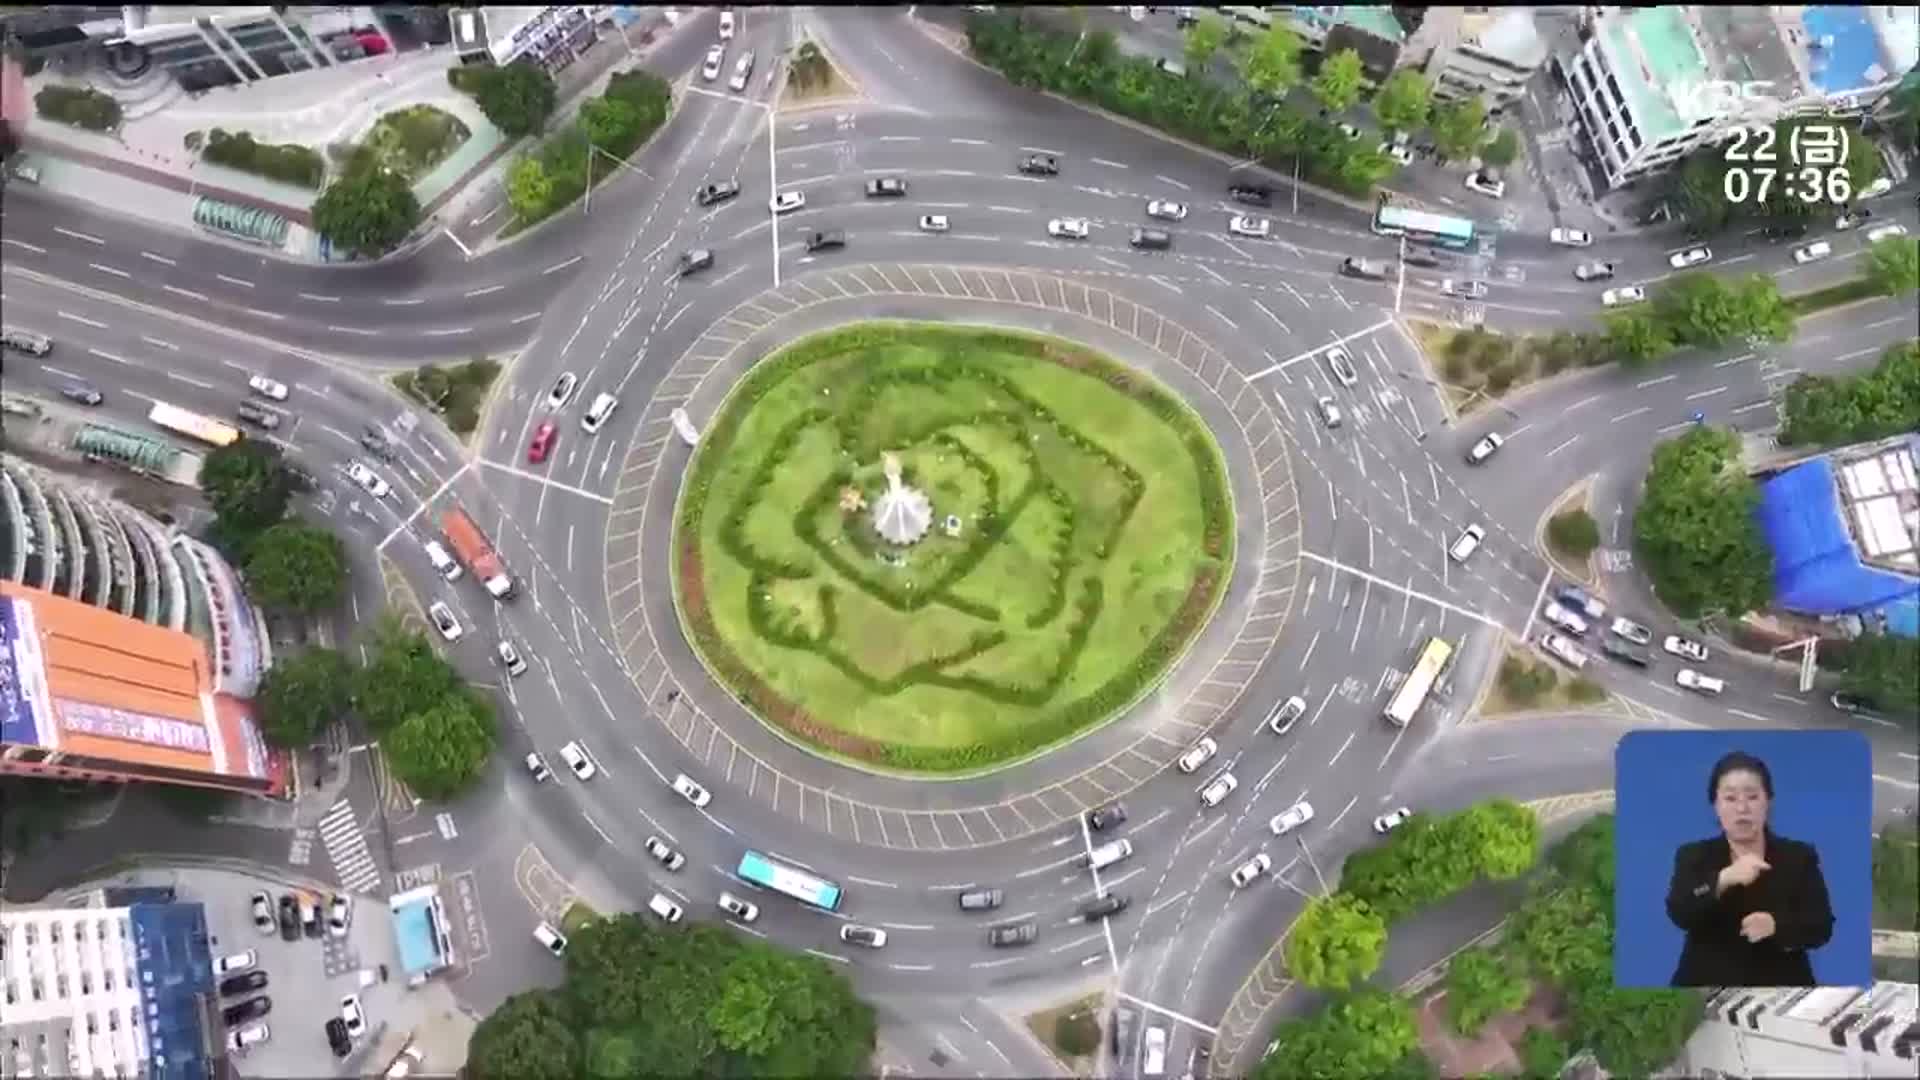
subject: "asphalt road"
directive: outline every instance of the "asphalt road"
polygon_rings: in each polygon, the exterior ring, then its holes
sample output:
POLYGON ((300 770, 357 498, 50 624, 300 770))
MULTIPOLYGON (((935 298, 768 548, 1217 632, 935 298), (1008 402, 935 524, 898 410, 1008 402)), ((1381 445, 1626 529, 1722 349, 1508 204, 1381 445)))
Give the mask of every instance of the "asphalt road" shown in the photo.
MULTIPOLYGON (((1467 319, 1426 269, 1378 285, 1338 276, 1341 258, 1395 253, 1357 210, 1282 186, 1266 242, 1227 236, 1226 163, 1007 86, 920 33, 902 10, 747 11, 739 41, 763 58, 746 95, 700 80, 696 67, 710 32, 698 19, 648 61, 682 85, 675 119, 591 205, 471 261, 446 241, 371 267, 300 267, 10 190, 4 224, 7 318, 60 340, 45 363, 10 357, 9 390, 85 380, 107 391, 106 412, 136 429, 150 399, 226 414, 258 371, 294 387, 278 439, 327 478, 315 512, 330 513, 361 553, 384 550, 422 600, 447 600, 468 632, 447 651, 472 680, 499 686, 506 726, 495 775, 448 808, 455 835, 422 827, 398 858, 483 882, 486 951, 460 992, 484 1009, 544 969, 526 930, 568 893, 539 874, 634 908, 658 890, 704 918, 748 846, 812 867, 848 886, 845 908, 826 914, 769 897, 750 931, 828 957, 892 1006, 882 1056, 919 1070, 1023 1074, 1042 1067, 995 1003, 1039 998, 1095 976, 1176 1014, 1172 1061, 1184 1061, 1247 971, 1386 808, 1445 809, 1494 792, 1528 798, 1605 787, 1618 718, 1567 718, 1564 728, 1464 723, 1470 696, 1507 636, 1529 636, 1549 571, 1531 543, 1540 513, 1574 481, 1595 473, 1599 504, 1626 515, 1649 448, 1701 408, 1712 422, 1765 430, 1771 391, 1799 371, 1853 370, 1916 329, 1911 305, 1881 302, 1808 322, 1794 343, 1679 361, 1650 372, 1596 369, 1450 423, 1398 315, 1467 319), (674 404, 704 422, 724 385, 699 379, 724 350, 875 311, 1052 324, 1168 374, 1223 433, 1244 516, 1231 612, 1269 629, 1249 639, 1212 732, 1221 752, 1200 777, 1166 768, 1207 723, 1158 702, 1028 769, 936 785, 863 775, 817 759, 769 734, 703 678, 673 623, 661 541, 685 452, 663 421, 674 404), (463 447, 380 383, 380 367, 478 352, 516 355, 472 445, 463 447), (520 598, 495 605, 471 581, 442 582, 419 552, 438 510, 456 501, 476 515, 522 583, 520 598), (777 55, 809 33, 859 82, 864 101, 770 118, 777 55), (1098 879, 1133 903, 1107 925, 1076 921, 1096 881, 1072 864, 1088 843, 1078 812, 1124 793, 1137 854, 1098 879), (1448 686, 1408 730, 1384 722, 1382 704, 1430 635, 1461 646, 1448 686), (396 490, 375 501, 338 476, 372 422, 398 445, 395 463, 369 462, 396 490), (578 738, 600 761, 600 777, 533 784, 518 759, 578 738), (1141 254, 1126 243, 1151 197, 1189 203, 1170 252, 1141 254), (989 949, 984 926, 1021 917, 1040 923, 1040 941, 1022 950, 989 949), (1006 888, 1007 907, 986 917, 958 912, 953 896, 974 883, 1006 888), (1308 716, 1285 738, 1259 728, 1271 705, 1294 693, 1309 701, 1308 716), (1241 782, 1222 807, 1204 811, 1193 788, 1222 765, 1241 782), (1273 837, 1267 820, 1301 798, 1318 811, 1299 836, 1273 837), (1261 849, 1281 873, 1236 892, 1226 874, 1261 849), (857 950, 836 938, 843 920, 888 928, 886 950, 857 950), (515 640, 532 667, 515 680, 489 662, 494 640, 515 640), (1490 425, 1509 436, 1505 451, 1476 469, 1461 459, 1490 425), (688 806, 665 783, 684 771, 716 791, 709 808, 688 806), (1110 313, 1136 310, 1186 333, 1171 347, 1110 313), (741 198, 703 209, 690 196, 702 183, 738 178, 741 198), (575 421, 601 391, 622 403, 598 435, 575 421), (802 230, 847 229, 846 250, 807 256, 802 230), (1020 155, 1061 153, 1059 178, 1018 176, 1020 155), (530 464, 524 447, 543 420, 559 430, 551 458, 530 464), (1464 565, 1444 549, 1470 523, 1489 535, 1464 565), (682 279, 674 259, 702 246, 717 253, 713 270, 682 279), (1354 358, 1355 385, 1333 379, 1323 352, 1337 343, 1354 358), (906 176, 905 199, 867 199, 865 179, 906 176), (688 855, 673 874, 646 857, 649 835, 688 855), (1088 240, 1050 240, 1047 220, 1089 218, 1088 240), (806 208, 775 218, 766 205, 774 191, 804 191, 806 208), (562 370, 579 386, 558 411, 545 399, 562 370), (953 231, 934 237, 915 227, 922 213, 947 214, 953 231), (1209 404, 1204 383, 1230 379, 1247 392, 1209 404), (1329 396, 1346 420, 1327 430, 1314 409, 1329 396)), ((1666 277, 1666 248, 1625 235, 1577 252, 1513 233, 1460 266, 1491 282, 1483 315, 1502 329, 1586 325, 1600 303, 1569 269, 1589 257, 1616 260, 1620 284, 1666 277)), ((1644 723, 1827 725, 1849 723, 1771 670, 1717 657, 1708 670, 1735 674, 1723 699, 1681 696, 1664 665, 1648 676, 1589 668, 1644 723)), ((1857 239, 1842 236, 1835 259, 1798 270, 1783 246, 1716 240, 1716 263, 1780 275, 1799 289, 1846 276, 1857 239)), ((1893 731, 1868 727, 1891 798, 1909 791, 1916 765, 1893 731)), ((1664 633, 1638 579, 1624 565, 1608 577, 1609 596, 1664 633)), ((1241 628, 1220 623, 1217 656, 1227 657, 1241 628)))

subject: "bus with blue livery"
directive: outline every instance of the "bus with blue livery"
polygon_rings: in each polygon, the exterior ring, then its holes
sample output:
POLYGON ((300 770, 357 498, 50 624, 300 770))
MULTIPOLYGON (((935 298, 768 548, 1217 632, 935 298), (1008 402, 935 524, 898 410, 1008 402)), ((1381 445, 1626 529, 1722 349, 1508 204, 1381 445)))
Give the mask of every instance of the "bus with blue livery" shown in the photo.
POLYGON ((1473 245, 1475 228, 1471 220, 1389 205, 1380 208, 1373 219, 1372 230, 1377 234, 1391 236, 1403 236, 1412 241, 1442 246, 1454 249, 1464 249, 1473 245))
POLYGON ((744 853, 737 870, 740 879, 750 884, 782 894, 822 910, 835 911, 841 905, 842 891, 838 885, 772 859, 749 849, 744 853))

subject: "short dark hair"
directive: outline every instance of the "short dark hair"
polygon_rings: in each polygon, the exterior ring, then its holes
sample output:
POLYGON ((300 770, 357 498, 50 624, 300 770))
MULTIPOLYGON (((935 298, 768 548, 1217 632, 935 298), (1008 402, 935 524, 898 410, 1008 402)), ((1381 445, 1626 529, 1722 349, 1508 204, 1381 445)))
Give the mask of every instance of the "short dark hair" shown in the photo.
POLYGON ((1770 771, 1762 760, 1743 751, 1736 750, 1728 753, 1719 759, 1711 772, 1707 790, 1707 797, 1710 804, 1716 800, 1718 785, 1725 774, 1734 771, 1749 771, 1758 777, 1766 795, 1772 800, 1774 793, 1770 771))

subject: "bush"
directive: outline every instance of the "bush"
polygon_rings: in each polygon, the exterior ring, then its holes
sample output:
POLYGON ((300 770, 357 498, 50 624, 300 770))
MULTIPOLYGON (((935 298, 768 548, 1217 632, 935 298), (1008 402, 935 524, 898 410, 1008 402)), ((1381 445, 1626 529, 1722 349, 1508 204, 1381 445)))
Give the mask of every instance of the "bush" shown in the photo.
POLYGON ((1780 441, 1784 445, 1831 446, 1883 438, 1920 428, 1920 342, 1911 341, 1887 347, 1873 371, 1851 376, 1803 375, 1790 385, 1785 397, 1780 441))
POLYGON ((392 376, 392 381, 403 393, 424 405, 440 416, 450 429, 462 436, 471 434, 478 426, 480 408, 492 383, 499 374, 500 364, 482 355, 451 369, 432 364, 424 365, 412 372, 403 372, 392 376))
POLYGON ((41 89, 35 96, 36 109, 40 117, 93 131, 112 131, 119 127, 123 119, 122 107, 111 95, 95 89, 49 85, 41 89))
POLYGON ((326 170, 325 158, 318 152, 301 144, 262 144, 246 132, 232 133, 215 127, 208 136, 203 154, 207 161, 267 178, 318 190, 324 181, 326 170))
POLYGON ((1549 518, 1547 533, 1550 544, 1557 550, 1576 559, 1585 559, 1600 545, 1600 535, 1597 522, 1585 508, 1575 508, 1549 518))
POLYGON ((1545 664, 1534 664, 1519 656, 1507 656, 1502 662, 1499 672, 1499 684, 1506 695, 1516 703, 1524 706, 1532 704, 1554 688, 1557 682, 1557 677, 1553 669, 1545 664))
POLYGON ((1100 1029, 1097 1018, 1091 1011, 1083 1010, 1058 1019, 1055 1026, 1055 1043, 1058 1049, 1069 1056, 1082 1056, 1093 1052, 1099 1047, 1100 1029))
POLYGON ((1568 697, 1577 703, 1588 704, 1596 703, 1606 698, 1606 692, 1603 687, 1589 679, 1583 677, 1574 679, 1568 686, 1568 697))
POLYGON ((533 151, 515 169, 522 180, 513 203, 520 228, 548 218, 581 198, 591 184, 600 183, 621 170, 606 157, 626 160, 660 129, 671 113, 670 85, 658 77, 638 69, 613 75, 604 93, 582 105, 577 119, 533 151))

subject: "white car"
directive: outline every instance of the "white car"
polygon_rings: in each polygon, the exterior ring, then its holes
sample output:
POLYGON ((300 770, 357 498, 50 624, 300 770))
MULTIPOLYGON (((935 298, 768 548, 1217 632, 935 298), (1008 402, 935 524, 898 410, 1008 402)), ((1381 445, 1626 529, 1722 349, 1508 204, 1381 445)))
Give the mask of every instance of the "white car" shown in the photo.
POLYGON ((721 41, 725 41, 733 39, 735 29, 735 15, 731 10, 721 11, 718 30, 721 41))
POLYGON ((451 642, 459 640, 463 634, 463 629, 451 610, 444 602, 435 601, 429 605, 428 611, 431 621, 444 640, 451 642))
POLYGON ((584 748, 578 741, 570 741, 562 746, 559 752, 565 764, 578 779, 587 781, 597 774, 597 769, 584 748))
POLYGON ((711 800, 711 793, 683 773, 677 775, 671 783, 672 789, 696 807, 705 807, 711 800))
POLYGON ((669 847, 656 836, 648 836, 644 844, 645 851, 658 861, 669 871, 679 871, 685 863, 685 856, 669 847))
POLYGON ((1718 678, 1702 674, 1689 668, 1682 668, 1676 675, 1676 683, 1680 686, 1707 695, 1718 695, 1725 690, 1725 682, 1718 678))
POLYGON ((1208 761, 1218 752, 1217 744, 1211 737, 1202 737, 1177 759, 1177 766, 1182 773, 1191 774, 1208 761))
POLYGON ((930 214, 922 216, 919 220, 919 227, 923 232, 943 233, 950 230, 950 221, 946 215, 934 215, 930 214))
POLYGON ((1328 367, 1336 379, 1344 386, 1351 387, 1357 384, 1357 373, 1348 354, 1339 345, 1326 350, 1325 359, 1328 367))
POLYGON ((563 956, 568 944, 568 939, 560 931, 543 921, 536 926, 532 937, 556 957, 563 956))
POLYGON ((1403 824, 1410 818, 1412 811, 1406 807, 1401 807, 1375 818, 1373 824, 1374 831, 1380 834, 1386 834, 1403 824))
POLYGON ((805 193, 797 191, 780 192, 770 200, 770 210, 776 214, 784 214, 804 207, 806 202, 805 193))
POLYGON ((1865 235, 1865 240, 1870 245, 1884 239, 1908 235, 1908 229, 1903 225, 1895 223, 1876 227, 1868 231, 1865 235))
POLYGON ((1231 874, 1231 881, 1234 888, 1243 888, 1266 873, 1271 868, 1271 858, 1267 853, 1261 852, 1239 865, 1231 874))
POLYGON ((1708 651, 1705 646, 1676 635, 1668 635, 1663 641, 1663 648, 1667 653, 1700 663, 1706 662, 1708 658, 1708 651))
POLYGON ((343 938, 347 935, 351 921, 351 903, 347 896, 335 893, 330 899, 327 918, 327 931, 329 936, 336 938, 343 938))
POLYGON ((702 78, 707 81, 713 81, 717 79, 723 66, 725 47, 721 45, 714 45, 707 53, 702 69, 702 78))
POLYGON ((1303 697, 1296 695, 1290 697, 1273 709, 1266 720, 1266 725, 1275 735, 1286 735, 1306 710, 1307 704, 1303 697))
POLYGON ((1578 637, 1587 633, 1589 626, 1585 619, 1564 607, 1556 601, 1550 601, 1544 609, 1543 616, 1546 621, 1578 637))
POLYGON ((240 1053, 271 1038, 270 1026, 263 1022, 257 1022, 228 1033, 227 1044, 229 1051, 240 1053))
POLYGON ((1234 215, 1229 222, 1229 230, 1232 234, 1249 238, 1266 239, 1270 237, 1271 223, 1268 218, 1249 215, 1234 215))
POLYGON ((218 978, 248 970, 256 966, 258 961, 256 950, 250 949, 241 952, 220 957, 215 960, 213 967, 215 977, 218 978))
POLYGON ((1090 233, 1089 223, 1085 219, 1073 218, 1057 218, 1049 221, 1047 228, 1049 236, 1062 239, 1086 239, 1090 233))
POLYGON ((1818 241, 1795 249, 1791 254, 1796 264, 1807 264, 1827 257, 1832 254, 1832 247, 1830 243, 1825 241, 1818 241))
POLYGON ((1468 464, 1479 464, 1495 454, 1504 444, 1504 437, 1497 433, 1490 432, 1479 440, 1470 450, 1466 459, 1468 464))
POLYGON ((1893 183, 1890 177, 1880 176, 1856 193, 1856 199, 1871 199, 1884 194, 1891 189, 1893 183))
POLYGON ((1173 221, 1182 221, 1188 216, 1188 207, 1183 203, 1176 201, 1155 199, 1148 202, 1146 208, 1147 215, 1157 219, 1173 221))
POLYGON ((272 937, 277 934, 278 930, 273 901, 271 895, 263 890, 253 893, 250 900, 250 914, 256 930, 264 936, 272 937))
POLYGON ((1464 563, 1477 550, 1484 538, 1484 529, 1477 524, 1468 526, 1448 549, 1448 554, 1454 561, 1464 563))
POLYGON ((1346 138, 1350 141, 1358 141, 1364 133, 1356 126, 1347 122, 1342 122, 1335 125, 1336 129, 1346 138))
POLYGON ((511 677, 517 677, 523 674, 527 669, 527 663, 510 641, 502 640, 496 643, 496 657, 511 677))
POLYGON ((1321 396, 1316 399, 1316 405, 1325 426, 1329 429, 1336 429, 1342 426, 1343 418, 1339 409, 1333 398, 1328 396, 1321 396))
POLYGON ((1441 290, 1444 294, 1469 299, 1481 299, 1487 296, 1487 286, 1484 281, 1445 279, 1441 282, 1441 290))
POLYGON ((886 930, 849 923, 841 926, 839 933, 840 939, 844 942, 876 949, 885 947, 888 939, 886 930))
POLYGON ((1610 631, 1615 635, 1637 645, 1645 645, 1651 643, 1651 631, 1647 628, 1624 617, 1615 617, 1610 626, 1610 631))
POLYGON ((261 375, 254 375, 249 378, 249 387, 255 392, 272 400, 283 401, 287 400, 289 393, 288 387, 282 383, 261 375))
POLYGON ((1545 633, 1540 640, 1540 644, 1548 653, 1576 670, 1583 669, 1588 661, 1587 654, 1570 639, 1556 633, 1545 633))
POLYGON ((571 372, 563 372, 557 379, 549 394, 547 401, 547 408, 556 411, 564 407, 571 399, 577 387, 578 381, 576 375, 571 372))
POLYGON ((1669 266, 1675 269, 1683 269, 1693 266, 1704 264, 1714 257, 1709 247, 1699 246, 1681 251, 1672 253, 1669 257, 1669 266))
POLYGON ((1647 299, 1644 289, 1638 286, 1626 286, 1603 291, 1601 298, 1604 307, 1614 307, 1643 302, 1647 299))
POLYGON ((1463 185, 1470 190, 1489 197, 1498 199, 1504 197, 1505 183, 1503 179, 1488 179, 1479 171, 1474 171, 1466 175, 1463 185))
POLYGON ((1302 801, 1293 805, 1270 820, 1270 830, 1277 836, 1284 835, 1312 820, 1314 816, 1314 810, 1309 802, 1302 801))
POLYGON ((1216 807, 1237 788, 1237 779, 1229 772, 1223 770, 1215 775, 1210 781, 1199 790, 1200 799, 1204 806, 1209 808, 1216 807))
POLYGON ((720 908, 731 916, 743 922, 752 922, 757 919, 759 912, 757 905, 740 899, 723 891, 716 902, 720 908))
POLYGON ((1414 160, 1414 153, 1411 147, 1404 144, 1390 141, 1382 141, 1377 148, 1378 152, 1390 158, 1402 166, 1410 166, 1414 160))
POLYGON ((366 1032, 366 1018, 358 995, 350 994, 340 998, 340 1015, 350 1039, 357 1039, 366 1032))
POLYGON ((543 782, 551 778, 552 774, 544 760, 538 752, 529 752, 524 759, 526 767, 536 783, 543 782))
POLYGON ((1555 227, 1550 232, 1550 241, 1557 245, 1573 247, 1583 247, 1590 246, 1593 241, 1591 234, 1582 230, 1569 228, 1555 227))
POLYGON ((355 461, 347 465, 347 473, 350 479, 375 498, 386 498, 391 492, 390 485, 362 463, 355 461))
POLYGON ((1616 267, 1615 263, 1604 261, 1596 261, 1578 264, 1572 272, 1576 279, 1584 282, 1610 279, 1615 275, 1616 267))
POLYGON ((654 893, 648 903, 648 907, 651 912, 667 923, 678 923, 684 917, 684 912, 681 906, 660 893, 654 893))

